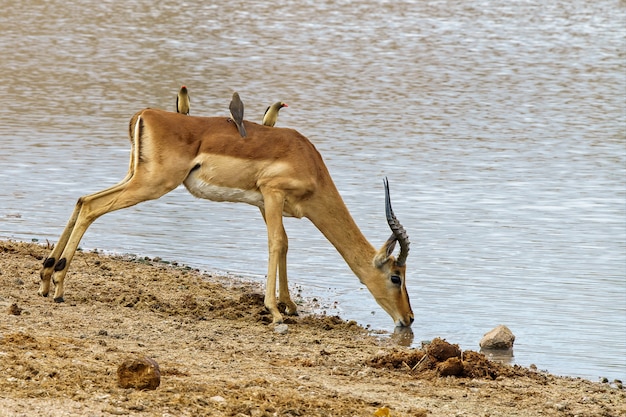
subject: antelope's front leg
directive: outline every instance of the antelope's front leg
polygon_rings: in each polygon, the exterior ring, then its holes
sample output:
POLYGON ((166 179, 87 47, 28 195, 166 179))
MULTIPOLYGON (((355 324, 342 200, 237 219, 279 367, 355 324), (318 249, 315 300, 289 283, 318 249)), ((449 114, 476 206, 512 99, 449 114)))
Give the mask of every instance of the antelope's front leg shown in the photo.
POLYGON ((279 285, 278 298, 278 302, 285 304, 286 308, 286 315, 298 315, 297 309, 297 305, 293 302, 290 296, 288 285, 287 270, 287 264, 286 260, 287 254, 287 236, 283 228, 284 241, 285 243, 284 251, 280 253, 278 272, 279 285))
POLYGON ((275 236, 273 237, 269 234, 268 244, 269 248, 268 270, 265 295, 264 304, 267 309, 272 315, 273 319, 273 323, 278 324, 283 322, 283 318, 278 308, 278 304, 276 296, 276 283, 278 275, 278 261, 281 243, 275 236))
MULTIPOLYGON (((282 215, 284 203, 284 195, 280 192, 273 190, 262 190, 264 201, 264 209, 262 212, 266 224, 268 235, 268 253, 269 251, 267 282, 264 302, 265 306, 272 315, 274 324, 283 323, 283 318, 279 310, 276 295, 276 286, 279 273, 279 265, 283 267, 288 244, 282 221, 282 215)), ((290 308, 296 305, 290 300, 288 291, 283 291, 285 285, 281 279, 280 287, 281 291, 279 295, 282 301, 286 299, 290 308)))

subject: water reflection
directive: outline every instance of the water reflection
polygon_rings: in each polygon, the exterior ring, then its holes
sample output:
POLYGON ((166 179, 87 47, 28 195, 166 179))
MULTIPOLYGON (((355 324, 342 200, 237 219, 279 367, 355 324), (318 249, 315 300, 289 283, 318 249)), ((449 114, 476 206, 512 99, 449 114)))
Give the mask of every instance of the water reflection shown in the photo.
POLYGON ((480 348, 479 352, 485 355, 490 360, 506 364, 513 364, 515 359, 513 349, 484 349, 480 348))
POLYGON ((395 327, 390 339, 394 345, 403 346, 408 347, 413 345, 414 337, 413 330, 409 327, 395 327))

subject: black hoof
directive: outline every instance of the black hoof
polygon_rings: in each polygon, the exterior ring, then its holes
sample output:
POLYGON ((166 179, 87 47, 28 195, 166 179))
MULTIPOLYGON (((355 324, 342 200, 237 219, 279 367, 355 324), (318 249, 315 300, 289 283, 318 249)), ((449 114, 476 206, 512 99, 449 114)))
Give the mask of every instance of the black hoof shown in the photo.
POLYGON ((54 302, 57 303, 62 303, 64 302, 64 298, 62 297, 56 297, 55 299, 54 297, 54 302))
POLYGON ((66 265, 66 260, 65 258, 61 258, 56 264, 54 268, 54 271, 60 271, 64 269, 66 265))
POLYGON ((44 268, 49 268, 53 266, 54 266, 55 262, 55 258, 53 257, 49 258, 47 258, 45 259, 43 264, 44 268))

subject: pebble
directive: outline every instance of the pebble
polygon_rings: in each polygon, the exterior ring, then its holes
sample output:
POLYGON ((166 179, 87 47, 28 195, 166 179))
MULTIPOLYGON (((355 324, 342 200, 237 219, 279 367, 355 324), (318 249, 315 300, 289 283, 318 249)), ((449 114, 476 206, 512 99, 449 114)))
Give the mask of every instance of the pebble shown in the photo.
POLYGON ((279 334, 283 335, 288 333, 288 325, 283 323, 281 324, 276 325, 274 331, 279 334))
POLYGON ((555 404, 555 409, 559 411, 563 411, 567 409, 568 407, 567 403, 559 403, 555 404))

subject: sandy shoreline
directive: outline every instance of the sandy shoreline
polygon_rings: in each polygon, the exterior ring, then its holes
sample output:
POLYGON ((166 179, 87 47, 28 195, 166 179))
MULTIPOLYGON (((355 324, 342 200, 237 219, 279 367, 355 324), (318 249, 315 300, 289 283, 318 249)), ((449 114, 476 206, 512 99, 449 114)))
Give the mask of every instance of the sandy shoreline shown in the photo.
POLYGON ((78 252, 66 281, 66 303, 58 304, 36 295, 39 269, 48 250, 40 245, 0 240, 0 278, 3 284, 0 303, 0 416, 106 416, 115 415, 160 416, 212 415, 219 416, 372 416, 377 412, 395 416, 626 416, 626 391, 616 385, 551 375, 516 366, 502 365, 487 361, 483 356, 466 350, 460 357, 438 362, 436 353, 398 346, 396 339, 375 337, 354 322, 346 322, 337 317, 304 314, 289 320, 286 334, 276 333, 263 307, 260 286, 202 274, 190 268, 145 260, 78 252), (115 369, 126 357, 143 354, 157 361, 162 371, 161 384, 154 392, 118 388, 115 369))

